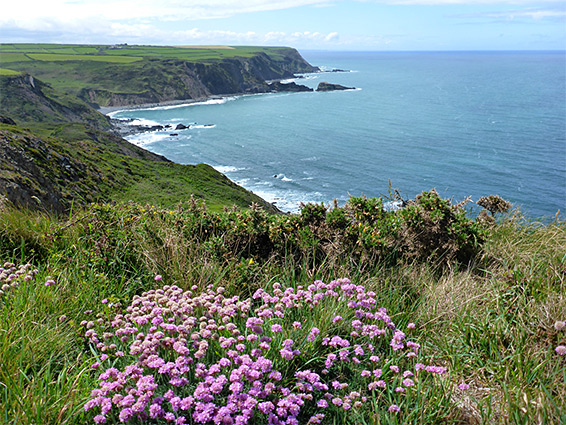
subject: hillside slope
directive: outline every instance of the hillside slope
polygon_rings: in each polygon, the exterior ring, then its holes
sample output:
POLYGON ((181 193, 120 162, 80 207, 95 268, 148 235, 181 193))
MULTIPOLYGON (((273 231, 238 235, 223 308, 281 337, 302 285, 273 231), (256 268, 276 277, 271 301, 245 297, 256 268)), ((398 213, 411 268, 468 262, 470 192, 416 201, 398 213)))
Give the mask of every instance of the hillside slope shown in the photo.
POLYGON ((170 206, 193 197, 204 200, 213 208, 218 209, 232 204, 245 209, 252 203, 257 203, 270 211, 277 211, 273 206, 254 194, 237 185, 208 165, 180 165, 133 145, 112 133, 108 119, 79 99, 54 89, 49 85, 25 73, 24 75, 0 76, 1 99, 0 106, 0 172, 0 194, 16 205, 58 212, 66 211, 74 204, 82 204, 95 201, 125 201, 132 200, 166 206, 170 206))

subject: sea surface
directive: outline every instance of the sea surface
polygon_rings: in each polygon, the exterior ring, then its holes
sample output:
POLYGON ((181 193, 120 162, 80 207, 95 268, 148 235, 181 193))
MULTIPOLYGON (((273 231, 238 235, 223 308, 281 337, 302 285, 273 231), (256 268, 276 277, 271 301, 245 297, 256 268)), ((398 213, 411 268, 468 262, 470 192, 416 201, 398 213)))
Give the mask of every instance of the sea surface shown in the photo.
POLYGON ((135 118, 137 124, 192 124, 189 129, 142 133, 127 137, 130 142, 182 164, 208 163, 234 181, 287 211, 298 211, 300 203, 317 202, 344 204, 350 196, 365 195, 369 197, 387 195, 390 188, 398 189, 405 198, 412 198, 422 191, 434 188, 443 196, 458 202, 469 196, 476 202, 481 196, 497 194, 510 201, 530 218, 565 216, 566 204, 566 52, 325 52, 301 51, 307 61, 328 71, 336 68, 350 71, 307 74, 294 81, 314 88, 323 81, 357 88, 349 91, 269 94, 229 97, 193 104, 118 111, 111 114, 114 118, 135 118))

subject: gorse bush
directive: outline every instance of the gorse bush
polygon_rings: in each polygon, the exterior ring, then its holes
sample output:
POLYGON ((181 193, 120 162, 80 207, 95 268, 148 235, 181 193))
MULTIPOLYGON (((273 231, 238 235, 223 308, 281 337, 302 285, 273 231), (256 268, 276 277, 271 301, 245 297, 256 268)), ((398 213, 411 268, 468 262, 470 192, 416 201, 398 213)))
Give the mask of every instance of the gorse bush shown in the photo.
MULTIPOLYGON (((161 255, 176 248, 190 245, 200 250, 200 254, 212 259, 229 261, 253 258, 257 261, 283 262, 293 258, 296 263, 309 262, 340 261, 345 258, 361 267, 370 266, 378 262, 393 264, 402 259, 432 260, 441 265, 454 260, 467 264, 481 248, 485 231, 477 222, 467 217, 463 209, 439 197, 435 191, 423 193, 401 210, 385 211, 382 200, 353 197, 342 207, 328 208, 322 204, 304 204, 299 215, 271 215, 256 206, 244 211, 233 210, 217 213, 208 211, 204 205, 193 201, 172 211, 149 207, 145 209, 138 206, 93 206, 95 214, 77 224, 83 227, 85 241, 91 240, 93 258, 107 266, 120 267, 116 259, 129 253, 128 246, 132 245, 132 234, 145 240, 145 245, 162 251, 161 255)), ((132 263, 137 261, 133 258, 123 260, 132 263)))
MULTIPOLYGON (((158 420, 171 423, 258 424, 319 424, 327 414, 347 422, 346 415, 353 417, 368 403, 375 409, 402 417, 410 413, 419 397, 419 409, 426 410, 426 397, 417 393, 433 379, 433 375, 445 373, 445 368, 419 362, 419 344, 410 340, 377 303, 374 293, 344 278, 327 284, 317 281, 307 287, 286 288, 274 283, 272 291, 257 290, 251 298, 225 297, 223 287, 210 287, 200 294, 169 285, 135 297, 130 306, 106 320, 83 322, 87 330, 85 335, 96 350, 99 361, 91 366, 101 370, 99 388, 92 391, 92 398, 84 407, 97 413, 93 419, 95 423, 158 420)), ((416 326, 410 322, 406 327, 409 331, 416 326)))

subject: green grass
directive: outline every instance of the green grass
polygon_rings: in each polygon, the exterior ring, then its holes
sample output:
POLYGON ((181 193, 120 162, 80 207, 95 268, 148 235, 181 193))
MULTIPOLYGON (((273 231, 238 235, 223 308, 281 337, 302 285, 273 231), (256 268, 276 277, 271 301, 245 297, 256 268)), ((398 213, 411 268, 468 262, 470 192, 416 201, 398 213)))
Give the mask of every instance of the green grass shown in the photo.
POLYGON ((120 63, 126 64, 142 60, 142 58, 134 56, 122 56, 100 55, 65 54, 39 53, 30 53, 26 55, 31 59, 34 60, 50 62, 71 61, 92 61, 97 62, 120 63))
MULTIPOLYGON (((382 406, 392 394, 380 393, 362 408, 346 414, 335 409, 325 423, 380 424, 390 423, 437 424, 453 423, 552 424, 564 423, 566 362, 553 351, 558 344, 566 342, 566 333, 554 330, 554 321, 566 319, 566 223, 558 222, 542 225, 511 216, 488 228, 484 244, 467 269, 453 260, 440 269, 427 260, 377 261, 362 266, 357 255, 312 255, 313 246, 306 237, 298 250, 289 242, 266 257, 250 248, 267 226, 272 239, 285 230, 287 220, 305 236, 318 226, 311 215, 271 217, 257 211, 213 213, 193 201, 169 209, 133 204, 87 207, 60 218, 4 207, 0 208, 0 250, 3 259, 19 264, 30 262, 39 269, 37 276, 0 296, 0 404, 3 424, 73 424, 92 423, 92 415, 82 408, 97 383, 97 373, 89 368, 95 359, 92 349, 84 342, 82 321, 109 314, 108 307, 100 303, 103 298, 128 306, 134 295, 169 283, 187 289, 194 285, 202 290, 209 284, 225 286, 227 296, 249 297, 258 288, 271 288, 274 282, 293 287, 346 276, 376 293, 377 306, 383 306, 400 328, 413 321, 417 325, 412 338, 421 344, 422 360, 448 367, 448 374, 420 386, 410 397, 398 399, 403 410, 399 417, 388 414, 382 406), (463 392, 456 386, 465 381, 471 388, 463 392), (57 285, 46 288, 44 283, 51 276, 57 285), (153 281, 154 274, 163 274, 163 282, 153 281)), ((306 327, 329 322, 336 313, 350 314, 339 301, 314 314, 304 315, 299 310, 285 320, 303 322, 306 327)), ((326 241, 338 246, 347 242, 338 238, 326 241)), ((349 381, 352 389, 360 383, 354 376, 349 381)))
POLYGON ((7 52, 0 51, 0 63, 6 63, 15 62, 28 61, 32 60, 25 53, 7 52))
POLYGON ((192 196, 207 200, 213 209, 220 210, 225 206, 236 205, 244 209, 254 202, 269 206, 262 199, 232 182, 208 165, 181 165, 165 161, 114 136, 93 130, 81 124, 38 124, 36 130, 47 136, 37 137, 34 133, 24 130, 17 130, 10 126, 0 126, 0 136, 11 145, 10 153, 19 149, 38 166, 41 174, 31 174, 30 170, 18 166, 14 167, 10 155, 0 160, 3 171, 0 176, 13 183, 26 186, 38 199, 48 199, 50 192, 62 197, 62 204, 68 209, 74 202, 78 204, 99 201, 121 201, 136 200, 143 203, 148 202, 163 206, 171 206, 188 199, 192 196), (60 161, 67 161, 70 167, 62 169, 60 161), (52 186, 41 185, 46 178, 52 186))
MULTIPOLYGON (((163 58, 173 58, 194 61, 207 61, 238 57, 251 57, 260 53, 268 54, 277 60, 282 60, 281 51, 287 49, 283 47, 243 46, 202 46, 194 47, 188 46, 184 47, 166 46, 129 46, 123 45, 111 46, 56 45, 44 44, 0 44, 0 62, 13 62, 23 60, 58 61, 79 60, 95 60, 112 62, 112 58, 129 57, 131 61, 138 60, 142 57, 163 58), (26 55, 30 57, 25 59, 26 55)), ((130 63, 123 59, 116 59, 122 63, 130 63)))
POLYGON ((22 74, 18 71, 16 71, 8 69, 0 68, 0 75, 19 75, 22 74))

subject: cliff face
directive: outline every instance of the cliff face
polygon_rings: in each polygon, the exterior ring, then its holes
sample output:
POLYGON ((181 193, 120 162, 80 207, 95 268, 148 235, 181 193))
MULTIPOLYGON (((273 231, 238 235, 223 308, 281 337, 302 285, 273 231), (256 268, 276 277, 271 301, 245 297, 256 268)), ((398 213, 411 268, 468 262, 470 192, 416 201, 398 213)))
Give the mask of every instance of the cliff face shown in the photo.
POLYGON ((112 84, 106 84, 98 80, 97 86, 108 86, 108 88, 84 88, 78 93, 79 97, 93 106, 127 106, 176 100, 201 99, 214 95, 229 95, 247 93, 264 93, 274 90, 265 81, 290 78, 296 73, 315 72, 319 69, 312 66, 305 61, 295 49, 283 49, 282 54, 275 59, 264 53, 259 53, 249 58, 235 58, 213 61, 209 63, 191 62, 175 59, 147 59, 127 67, 116 66, 106 67, 105 73, 111 75, 112 84))

